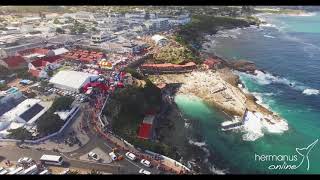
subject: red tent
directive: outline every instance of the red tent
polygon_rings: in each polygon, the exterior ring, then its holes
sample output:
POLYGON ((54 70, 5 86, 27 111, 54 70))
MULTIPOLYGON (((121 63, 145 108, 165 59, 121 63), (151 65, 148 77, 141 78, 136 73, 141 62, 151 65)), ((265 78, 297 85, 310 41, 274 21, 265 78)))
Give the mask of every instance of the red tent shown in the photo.
POLYGON ((83 87, 83 91, 86 92, 87 91, 89 87, 94 87, 98 88, 103 91, 106 91, 110 88, 108 86, 102 83, 98 82, 93 82, 95 83, 88 83, 83 87))
POLYGON ((124 87, 124 84, 122 82, 118 82, 117 85, 117 87, 122 88, 124 87))
POLYGON ((152 126, 153 125, 149 124, 142 123, 140 126, 138 136, 138 138, 143 139, 150 139, 151 134, 151 130, 152 126))

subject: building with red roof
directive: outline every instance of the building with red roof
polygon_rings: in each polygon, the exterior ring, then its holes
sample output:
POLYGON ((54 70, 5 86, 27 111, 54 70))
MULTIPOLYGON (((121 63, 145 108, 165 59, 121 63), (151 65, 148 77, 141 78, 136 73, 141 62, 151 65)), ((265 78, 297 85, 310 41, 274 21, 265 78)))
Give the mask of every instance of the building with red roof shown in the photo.
POLYGON ((207 68, 212 69, 212 68, 217 69, 220 67, 221 63, 221 61, 217 59, 211 58, 206 59, 203 63, 206 67, 207 65, 207 68))
POLYGON ((8 69, 18 69, 22 68, 27 67, 27 63, 25 59, 21 56, 10 56, 5 58, 4 58, 0 60, 0 65, 1 65, 7 68, 8 69))
POLYGON ((178 65, 169 63, 157 64, 144 64, 139 68, 143 71, 147 73, 172 73, 185 72, 189 72, 196 68, 196 64, 193 62, 189 62, 183 65, 178 65))
POLYGON ((28 49, 20 51, 17 52, 17 55, 23 56, 25 58, 31 60, 38 58, 44 57, 47 56, 53 56, 55 55, 53 51, 48 49, 40 48, 31 48, 33 49, 28 49))
POLYGON ((152 130, 152 125, 150 124, 142 123, 139 127, 138 138, 147 140, 150 139, 152 130))
POLYGON ((29 72, 34 76, 38 78, 46 78, 47 76, 47 71, 49 70, 53 70, 59 67, 61 65, 59 64, 63 59, 63 57, 61 56, 52 56, 50 57, 45 57, 37 59, 33 61, 28 64, 29 72))
POLYGON ((139 127, 138 138, 143 139, 150 139, 152 136, 153 123, 155 118, 156 111, 152 109, 150 109, 145 113, 146 115, 143 120, 139 127))

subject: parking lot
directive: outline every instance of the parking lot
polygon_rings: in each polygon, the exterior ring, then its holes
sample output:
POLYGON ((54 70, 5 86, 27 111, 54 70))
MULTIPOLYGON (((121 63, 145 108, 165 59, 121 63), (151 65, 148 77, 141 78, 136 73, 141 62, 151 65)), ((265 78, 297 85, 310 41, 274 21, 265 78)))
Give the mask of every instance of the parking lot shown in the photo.
POLYGON ((62 96, 70 96, 75 98, 75 101, 80 102, 85 102, 87 99, 86 95, 79 93, 71 92, 73 91, 64 90, 56 88, 53 87, 53 88, 46 87, 45 90, 45 91, 47 95, 56 94, 62 96))

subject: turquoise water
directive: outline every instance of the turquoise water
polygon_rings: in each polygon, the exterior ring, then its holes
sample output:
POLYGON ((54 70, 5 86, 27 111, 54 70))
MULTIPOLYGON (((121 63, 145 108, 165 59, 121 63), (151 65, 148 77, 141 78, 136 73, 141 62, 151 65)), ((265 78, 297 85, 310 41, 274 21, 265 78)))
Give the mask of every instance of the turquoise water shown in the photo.
POLYGON ((222 114, 204 104, 200 99, 183 96, 177 96, 175 100, 178 106, 187 117, 199 120, 205 140, 209 148, 219 159, 215 160, 214 164, 223 169, 227 169, 231 173, 268 173, 272 174, 301 173, 320 174, 320 143, 319 141, 309 153, 309 170, 307 170, 307 162, 304 158, 303 164, 296 169, 269 169, 271 165, 278 165, 283 164, 283 161, 260 161, 255 159, 255 155, 283 155, 292 156, 296 155, 296 161, 287 161, 286 163, 292 165, 297 165, 302 161, 302 157, 296 152, 296 148, 301 148, 306 147, 320 137, 320 94, 316 93, 310 94, 303 92, 307 89, 316 90, 320 90, 320 14, 314 16, 307 17, 285 16, 272 16, 266 17, 267 21, 277 26, 277 28, 266 27, 262 29, 257 29, 251 28, 230 33, 236 34, 236 39, 218 37, 216 40, 215 52, 220 55, 228 58, 241 59, 247 59, 255 62, 257 66, 267 72, 258 76, 253 76, 245 74, 240 74, 240 77, 249 91, 262 98, 263 103, 268 106, 274 111, 287 120, 289 126, 289 130, 282 134, 273 134, 265 133, 263 137, 253 142, 242 141, 242 132, 222 132, 220 129, 220 124, 225 118, 222 114))

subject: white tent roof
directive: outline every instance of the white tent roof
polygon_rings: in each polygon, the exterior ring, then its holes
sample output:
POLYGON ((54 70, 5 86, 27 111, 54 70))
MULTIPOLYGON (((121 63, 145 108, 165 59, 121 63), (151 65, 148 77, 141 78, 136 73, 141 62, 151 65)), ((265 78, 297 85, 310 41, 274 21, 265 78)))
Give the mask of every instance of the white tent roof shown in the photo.
POLYGON ((55 76, 51 78, 49 82, 53 84, 55 84, 68 87, 75 89, 80 89, 84 84, 87 80, 88 78, 92 78, 92 77, 96 78, 100 77, 98 75, 87 73, 75 71, 69 71, 65 70, 67 71, 59 71, 55 76))
POLYGON ((56 54, 54 55, 60 55, 68 52, 70 51, 65 48, 59 48, 52 51, 56 54))
POLYGON ((153 36, 152 35, 152 40, 154 40, 157 44, 160 40, 167 39, 165 37, 157 34, 153 36))

